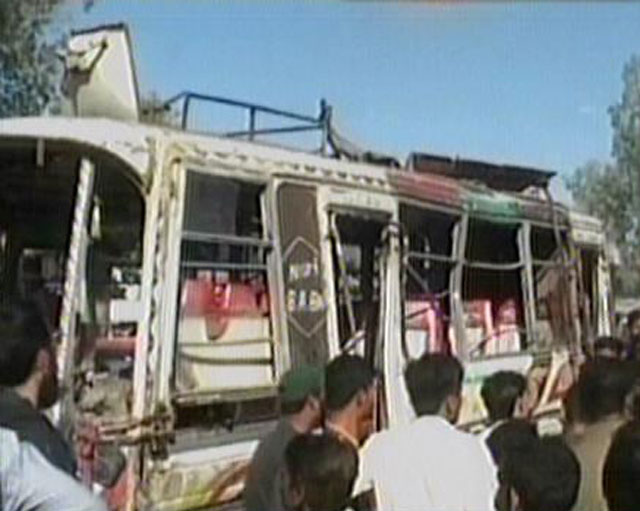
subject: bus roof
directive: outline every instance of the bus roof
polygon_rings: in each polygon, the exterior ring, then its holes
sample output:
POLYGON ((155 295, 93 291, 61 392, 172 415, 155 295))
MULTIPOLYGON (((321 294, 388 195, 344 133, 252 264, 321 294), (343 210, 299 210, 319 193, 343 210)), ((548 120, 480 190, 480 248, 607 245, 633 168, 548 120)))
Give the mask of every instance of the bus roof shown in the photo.
POLYGON ((494 190, 485 185, 441 175, 336 159, 266 144, 191 132, 133 122, 97 118, 30 117, 0 120, 0 138, 23 138, 52 140, 77 144, 111 153, 130 166, 142 180, 149 177, 155 151, 161 146, 178 148, 185 160, 217 163, 227 166, 235 166, 264 174, 293 175, 330 182, 344 182, 360 188, 372 188, 447 207, 469 211, 477 215, 505 221, 515 221, 525 218, 547 222, 552 222, 554 214, 562 226, 568 224, 568 209, 556 202, 553 206, 545 199, 520 193, 494 190))

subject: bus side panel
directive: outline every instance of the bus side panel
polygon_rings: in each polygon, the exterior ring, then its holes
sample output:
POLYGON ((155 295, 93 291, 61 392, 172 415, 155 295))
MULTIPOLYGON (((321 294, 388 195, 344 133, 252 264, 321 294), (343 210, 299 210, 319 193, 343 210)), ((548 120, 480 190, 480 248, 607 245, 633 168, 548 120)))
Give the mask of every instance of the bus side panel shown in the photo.
POLYGON ((279 187, 277 198, 279 217, 279 226, 284 282, 286 320, 289 340, 289 350, 291 367, 297 367, 303 364, 324 364, 328 361, 327 322, 327 304, 325 291, 323 287, 320 251, 320 236, 316 203, 317 199, 315 187, 286 183, 279 187))

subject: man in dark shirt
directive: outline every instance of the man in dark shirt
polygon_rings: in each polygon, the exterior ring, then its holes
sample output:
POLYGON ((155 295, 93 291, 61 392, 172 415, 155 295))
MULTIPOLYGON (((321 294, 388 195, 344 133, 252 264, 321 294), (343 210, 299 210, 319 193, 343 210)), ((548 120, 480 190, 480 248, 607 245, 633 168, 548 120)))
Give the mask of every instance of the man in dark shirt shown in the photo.
POLYGON ((72 450, 63 437, 42 412, 54 405, 58 397, 57 367, 55 350, 47 328, 41 316, 34 307, 22 304, 15 304, 0 308, 0 427, 14 431, 21 441, 33 444, 52 465, 73 476, 76 472, 76 462, 72 450))
POLYGON ((279 394, 282 417, 275 430, 262 440, 252 459, 244 489, 244 504, 247 511, 284 511, 284 453, 289 442, 297 435, 310 432, 322 424, 323 414, 324 370, 317 367, 304 366, 290 371, 283 376, 279 389, 279 394))
POLYGON ((333 434, 352 445, 358 451, 366 440, 374 431, 374 423, 376 399, 376 373, 363 358, 357 355, 343 353, 330 361, 325 370, 326 398, 327 415, 325 428, 329 434, 333 434))

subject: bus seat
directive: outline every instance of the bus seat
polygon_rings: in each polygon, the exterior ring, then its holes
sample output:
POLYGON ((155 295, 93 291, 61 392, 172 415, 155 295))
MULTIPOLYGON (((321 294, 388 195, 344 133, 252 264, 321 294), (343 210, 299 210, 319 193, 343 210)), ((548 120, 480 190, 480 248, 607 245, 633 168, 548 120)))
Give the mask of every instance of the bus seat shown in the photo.
POLYGON ((207 313, 215 309, 215 300, 216 298, 215 287, 212 281, 207 279, 188 279, 183 283, 182 296, 182 314, 186 317, 203 316, 207 313))
POLYGON ((250 284, 233 282, 231 283, 217 284, 209 280, 201 279, 187 279, 183 286, 182 303, 184 316, 204 316, 210 314, 216 314, 222 316, 232 316, 239 315, 243 316, 268 314, 269 305, 264 291, 250 284))
POLYGON ((218 284, 206 279, 185 280, 182 297, 182 311, 178 327, 178 362, 177 385, 180 390, 223 390, 227 388, 236 388, 272 385, 272 335, 269 318, 269 304, 265 297, 266 291, 249 283, 230 283, 218 284))
POLYGON ((518 314, 517 307, 515 300, 509 299, 502 303, 498 309, 496 316, 496 329, 494 334, 485 346, 485 354, 490 355, 509 353, 515 353, 520 351, 520 333, 517 318, 518 314))
POLYGON ((470 348, 480 346, 483 341, 491 338, 494 334, 494 326, 492 312, 492 304, 491 300, 480 299, 464 302, 465 323, 466 337, 467 344, 470 348))
POLYGON ((429 298, 406 301, 406 314, 407 318, 406 331, 407 346, 412 358, 417 357, 426 352, 443 352, 445 347, 443 335, 444 325, 439 310, 437 301, 429 298))

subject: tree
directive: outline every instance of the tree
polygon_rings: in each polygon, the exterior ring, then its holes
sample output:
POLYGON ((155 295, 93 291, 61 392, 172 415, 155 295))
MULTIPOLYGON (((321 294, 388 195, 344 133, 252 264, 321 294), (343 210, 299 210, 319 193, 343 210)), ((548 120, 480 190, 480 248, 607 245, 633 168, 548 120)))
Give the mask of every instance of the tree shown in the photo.
POLYGON ((618 281, 619 289, 625 294, 637 295, 640 291, 640 197, 640 56, 632 56, 625 66, 622 75, 624 87, 620 101, 608 108, 613 132, 612 143, 612 162, 604 163, 592 161, 578 168, 567 181, 567 185, 575 201, 579 207, 603 220, 609 239, 616 244, 622 259, 622 265, 618 281))
POLYGON ((45 31, 55 11, 59 6, 62 0, 1 0, 0 5, 0 117, 39 114, 56 95, 56 85, 55 81, 57 66, 53 45, 45 40, 45 31))
MULTIPOLYGON (((48 31, 55 19, 55 15, 66 2, 62 0, 0 0, 0 117, 35 115, 42 113, 47 106, 55 106, 59 97, 59 87, 62 65, 55 53, 59 41, 50 41, 48 31)), ((83 5, 88 10, 93 4, 93 0, 84 0, 83 5)))

